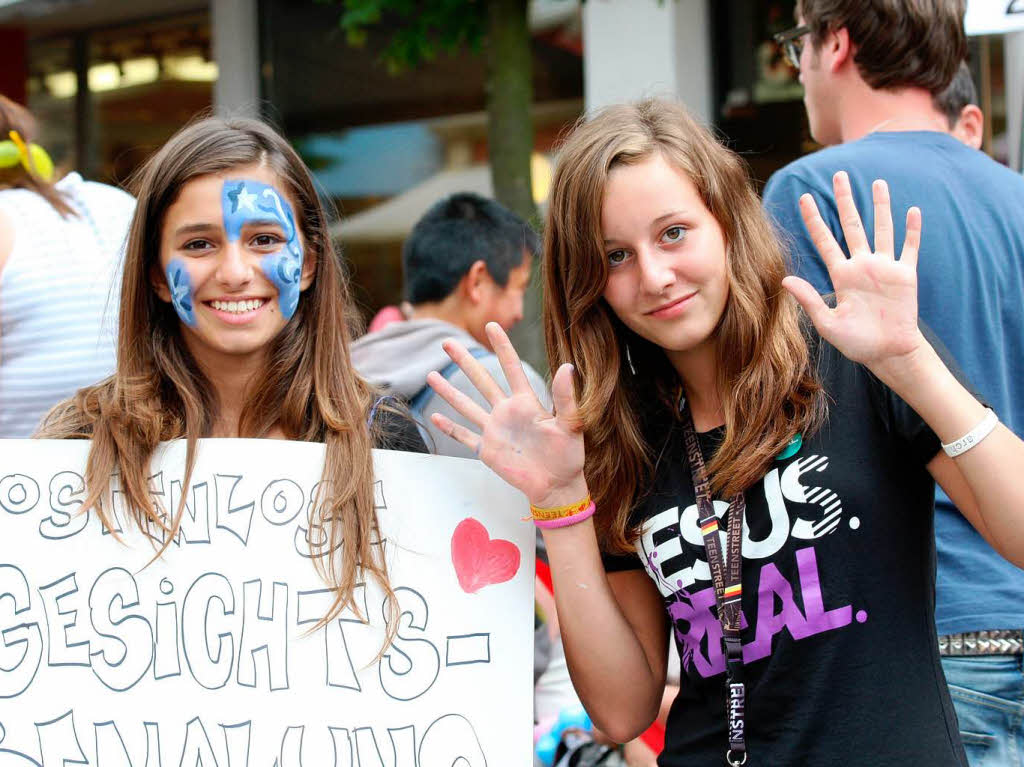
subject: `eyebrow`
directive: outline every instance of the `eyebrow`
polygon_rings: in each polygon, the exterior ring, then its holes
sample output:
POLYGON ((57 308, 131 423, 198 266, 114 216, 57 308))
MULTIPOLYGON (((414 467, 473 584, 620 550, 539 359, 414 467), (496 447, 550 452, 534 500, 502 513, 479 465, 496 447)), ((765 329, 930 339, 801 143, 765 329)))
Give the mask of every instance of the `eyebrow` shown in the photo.
POLYGON ((661 215, 652 221, 652 224, 656 225, 668 219, 687 215, 686 211, 682 210, 674 210, 661 215))
MULTIPOLYGON (((175 231, 174 236, 177 237, 186 235, 204 233, 221 230, 221 225, 212 223, 194 223, 181 226, 175 231)), ((280 229, 284 228, 282 222, 275 218, 264 218, 262 219, 248 219, 242 222, 243 228, 255 226, 255 227, 272 226, 280 229)))
POLYGON ((176 237, 188 234, 193 234, 219 230, 219 226, 211 223, 195 223, 182 226, 175 230, 174 236, 176 237))
MULTIPOLYGON (((652 226, 656 226, 669 219, 677 217, 684 217, 689 214, 683 210, 674 210, 665 213, 659 216, 652 221, 652 226)), ((603 242, 606 245, 616 242, 616 239, 604 239, 603 242)))

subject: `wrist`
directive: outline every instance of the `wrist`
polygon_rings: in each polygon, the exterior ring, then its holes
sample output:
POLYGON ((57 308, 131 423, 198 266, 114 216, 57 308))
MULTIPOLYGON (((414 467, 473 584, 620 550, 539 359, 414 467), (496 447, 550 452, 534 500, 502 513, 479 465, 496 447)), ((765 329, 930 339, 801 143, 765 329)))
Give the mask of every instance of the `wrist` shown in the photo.
POLYGON ((549 508, 569 505, 581 501, 589 496, 589 492, 585 478, 581 473, 564 484, 550 486, 538 497, 529 499, 532 506, 540 508, 549 508))
POLYGON ((919 341, 911 351, 884 359, 869 367, 876 377, 896 393, 905 399, 905 393, 925 381, 933 378, 937 373, 947 369, 938 355, 924 336, 918 331, 919 341))
POLYGON ((871 368, 873 373, 924 420, 944 444, 953 444, 979 424, 985 414, 985 408, 976 398, 952 373, 932 346, 922 337, 922 344, 911 353, 889 361, 885 365, 871 368))

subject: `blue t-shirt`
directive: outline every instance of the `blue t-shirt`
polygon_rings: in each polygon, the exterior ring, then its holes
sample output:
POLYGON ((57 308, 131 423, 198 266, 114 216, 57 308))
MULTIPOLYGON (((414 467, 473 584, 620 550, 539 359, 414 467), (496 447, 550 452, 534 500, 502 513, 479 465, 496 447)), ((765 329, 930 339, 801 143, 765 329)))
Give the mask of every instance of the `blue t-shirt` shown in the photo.
MULTIPOLYGON (((903 246, 906 210, 916 204, 922 211, 923 227, 918 269, 920 316, 950 350, 973 385, 1011 431, 1024 435, 1024 178, 943 132, 880 132, 803 157, 773 174, 764 191, 764 208, 775 219, 784 241, 792 248, 793 270, 823 293, 833 292, 827 270, 810 240, 797 207, 800 194, 812 193, 824 220, 848 254, 832 193, 832 176, 839 170, 848 171, 854 196, 870 240, 874 229, 871 184, 874 179, 885 179, 890 187, 897 251, 903 246)), ((941 489, 936 492, 937 593, 936 620, 939 634, 1024 627, 1024 572, 1000 557, 955 509, 941 489)))

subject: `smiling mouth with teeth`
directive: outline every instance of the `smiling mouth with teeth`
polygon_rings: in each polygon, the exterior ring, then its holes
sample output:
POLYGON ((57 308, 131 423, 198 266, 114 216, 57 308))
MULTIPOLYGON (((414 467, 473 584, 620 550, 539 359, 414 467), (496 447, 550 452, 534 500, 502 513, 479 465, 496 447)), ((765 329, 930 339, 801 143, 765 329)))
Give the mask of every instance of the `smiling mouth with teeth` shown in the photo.
POLYGON ((263 299, 252 299, 241 301, 223 301, 215 300, 208 303, 216 310, 230 313, 241 314, 256 310, 267 302, 263 299))

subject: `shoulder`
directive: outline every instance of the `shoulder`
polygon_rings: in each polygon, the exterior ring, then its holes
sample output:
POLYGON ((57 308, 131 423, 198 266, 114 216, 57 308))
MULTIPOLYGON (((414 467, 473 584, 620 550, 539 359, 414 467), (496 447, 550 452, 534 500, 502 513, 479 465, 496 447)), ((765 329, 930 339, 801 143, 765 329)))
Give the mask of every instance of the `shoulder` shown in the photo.
POLYGON ((85 181, 80 184, 77 196, 92 208, 102 205, 104 213, 115 216, 124 216, 131 215, 134 210, 136 203, 135 198, 120 188, 97 182, 85 181))
POLYGON ((810 193, 820 200, 831 200, 832 176, 837 169, 843 165, 842 160, 834 156, 833 147, 821 150, 792 162, 775 172, 769 179, 763 191, 762 200, 765 211, 778 219, 799 219, 800 215, 797 201, 802 194, 810 193))
POLYGON ((771 176, 766 187, 766 194, 769 189, 775 188, 781 183, 798 181, 811 185, 820 185, 824 177, 828 182, 826 189, 831 189, 831 171, 848 161, 852 144, 824 148, 799 158, 782 167, 771 176))
POLYGON ((905 144, 906 139, 899 134, 894 134, 895 138, 887 134, 884 142, 874 135, 846 143, 826 147, 797 159, 775 172, 769 179, 764 191, 765 200, 785 189, 790 189, 795 186, 804 187, 803 191, 822 194, 831 199, 832 189, 832 177, 837 171, 854 169, 869 158, 882 158, 891 153, 905 156, 907 149, 905 144))
POLYGON ((995 160, 984 152, 962 145, 963 153, 957 155, 958 166, 962 164, 977 173, 984 178, 986 185, 991 184, 988 189, 990 197, 1003 193, 1007 193, 1019 200, 1024 197, 1024 176, 995 160))

